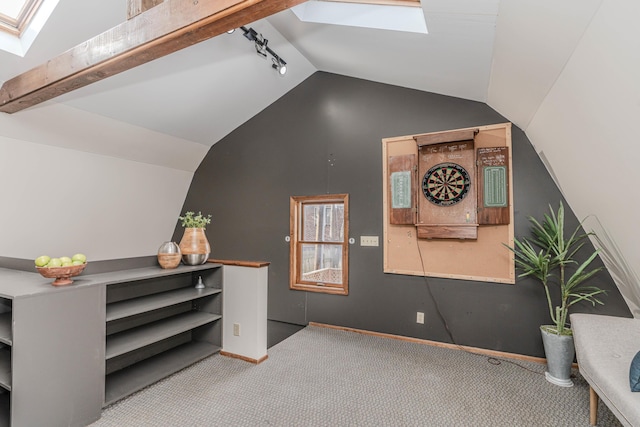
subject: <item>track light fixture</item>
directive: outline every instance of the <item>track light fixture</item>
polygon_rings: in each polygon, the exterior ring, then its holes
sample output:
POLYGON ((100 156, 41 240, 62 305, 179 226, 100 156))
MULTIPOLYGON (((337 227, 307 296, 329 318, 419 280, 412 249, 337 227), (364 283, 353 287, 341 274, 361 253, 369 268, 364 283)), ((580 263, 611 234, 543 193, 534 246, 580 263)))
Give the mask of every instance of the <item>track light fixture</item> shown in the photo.
POLYGON ((286 74, 287 70, 286 62, 280 58, 276 55, 272 58, 272 68, 276 69, 280 75, 282 75, 286 74))
MULTIPOLYGON (((281 76, 287 73, 287 63, 268 46, 268 40, 262 36, 262 34, 258 33, 252 28, 248 28, 241 26, 240 28, 243 32, 244 37, 253 42, 256 50, 256 53, 265 58, 266 58, 268 54, 272 56, 272 66, 281 76)), ((231 34, 233 31, 229 29, 228 33, 231 34)))

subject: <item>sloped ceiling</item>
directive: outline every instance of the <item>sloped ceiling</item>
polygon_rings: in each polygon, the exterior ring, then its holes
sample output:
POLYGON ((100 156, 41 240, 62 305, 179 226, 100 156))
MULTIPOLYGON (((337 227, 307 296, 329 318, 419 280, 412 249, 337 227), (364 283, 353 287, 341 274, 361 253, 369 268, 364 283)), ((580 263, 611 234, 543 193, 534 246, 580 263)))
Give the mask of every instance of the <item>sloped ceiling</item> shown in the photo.
MULTIPOLYGON (((640 179, 640 169, 633 163, 640 155, 633 127, 640 116, 640 26, 640 3, 632 0, 423 0, 422 6, 430 34, 420 34, 302 22, 289 10, 251 24, 289 64, 287 76, 279 77, 240 32, 226 34, 14 115, 0 114, 0 137, 69 148, 193 173, 209 147, 318 70, 487 103, 526 132, 557 181, 578 217, 595 216, 599 227, 618 249, 616 259, 624 281, 638 282, 635 272, 640 271, 640 254, 635 247, 640 231, 634 225, 639 199, 628 194, 640 179), (611 179, 595 179, 605 160, 614 166, 625 185, 611 185, 611 179), (43 133, 57 135, 43 141, 43 133)), ((0 81, 5 81, 126 20, 126 0, 62 0, 24 59, 0 50, 0 81)))
MULTIPOLYGON (((256 55, 252 45, 238 32, 220 36, 55 99, 53 102, 166 135, 180 145, 188 141, 209 147, 315 72, 319 70, 473 100, 487 103, 525 130, 572 55, 603 0, 570 0, 559 3, 551 0, 423 0, 422 8, 430 34, 423 34, 302 22, 289 10, 249 25, 269 39, 269 45, 289 63, 289 72, 283 78, 270 69, 270 62, 256 55)), ((24 59, 0 50, 0 81, 5 81, 126 20, 126 0, 101 1, 62 0, 24 59)), ((101 151, 98 144, 85 150, 101 151)))
POLYGON ((425 15, 429 34, 421 34, 300 22, 289 10, 268 18, 275 28, 282 34, 320 70, 390 84, 478 101, 486 101, 499 0, 464 1, 452 2, 435 0, 423 2, 423 11, 425 15))
MULTIPOLYGON (((252 45, 238 32, 220 36, 55 99, 57 103, 175 137, 178 144, 184 139, 209 147, 319 69, 325 71, 479 101, 486 101, 499 0, 473 0, 453 1, 436 0, 424 2, 423 8, 430 34, 420 34, 332 25, 303 23, 289 10, 249 25, 269 39, 269 46, 288 62, 287 76, 278 76, 270 67, 270 63, 256 54, 252 45)), ((102 1, 60 0, 58 7, 24 59, 0 51, 0 80, 6 80, 33 67, 91 37, 125 20, 126 0, 102 1)))
POLYGON ((519 127, 526 130, 535 113, 568 62, 602 1, 603 0, 571 0, 560 2, 549 0, 520 0, 518 1, 503 1, 500 6, 500 24, 497 29, 491 76, 488 92, 488 103, 495 109, 506 114, 519 127))

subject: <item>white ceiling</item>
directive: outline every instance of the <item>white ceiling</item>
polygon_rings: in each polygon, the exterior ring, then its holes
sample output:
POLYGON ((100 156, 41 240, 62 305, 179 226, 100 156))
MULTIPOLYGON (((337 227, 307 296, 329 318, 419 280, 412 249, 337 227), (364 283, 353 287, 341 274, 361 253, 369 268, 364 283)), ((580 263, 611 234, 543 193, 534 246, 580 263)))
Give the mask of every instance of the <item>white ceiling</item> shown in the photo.
MULTIPOLYGON (((57 98, 52 101, 12 115, 0 114, 0 136, 24 137, 34 128, 50 134, 61 134, 59 138, 33 137, 32 141, 190 171, 194 171, 211 146, 318 70, 487 103, 525 131, 570 59, 603 0, 462 0, 422 0, 422 8, 429 34, 316 23, 301 22, 290 9, 249 25, 269 40, 269 46, 288 62, 288 73, 280 77, 271 67, 271 61, 256 54, 252 43, 244 38, 241 31, 222 35, 57 98), (73 122, 76 116, 93 125, 66 138, 63 123, 73 122)), ((59 0, 57 7, 24 58, 0 50, 0 82, 5 81, 125 21, 127 0, 59 0)))
MULTIPOLYGON (((282 77, 272 69, 270 60, 260 57, 241 31, 222 35, 59 97, 51 101, 11 115, 0 113, 0 135, 193 172, 211 146, 318 70, 487 103, 525 131, 575 50, 603 0, 506 0, 422 0, 422 8, 429 34, 305 22, 300 21, 292 11, 287 10, 249 25, 269 40, 269 46, 288 62, 288 73, 282 77)), ((5 81, 123 22, 126 18, 127 0, 59 0, 58 5, 24 58, 0 50, 0 82, 5 81)))
MULTIPOLYGON (((430 34, 424 34, 302 22, 289 10, 249 25, 269 40, 269 46, 288 62, 288 73, 282 78, 270 67, 270 61, 256 55, 252 44, 238 31, 232 35, 225 34, 55 99, 56 103, 174 137, 178 142, 188 140, 209 147, 318 70, 480 101, 487 101, 499 0, 425 0, 422 4, 430 34)), ((126 0, 61 0, 25 58, 0 51, 0 81, 5 81, 126 20, 126 0)))

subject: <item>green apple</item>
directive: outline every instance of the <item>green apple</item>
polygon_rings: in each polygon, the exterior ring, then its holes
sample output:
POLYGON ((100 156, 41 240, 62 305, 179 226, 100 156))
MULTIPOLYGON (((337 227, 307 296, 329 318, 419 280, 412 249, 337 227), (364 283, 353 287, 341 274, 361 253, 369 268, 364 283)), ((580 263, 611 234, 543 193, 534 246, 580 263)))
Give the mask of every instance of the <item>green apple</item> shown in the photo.
POLYGON ((73 260, 71 264, 71 265, 75 266, 77 265, 81 265, 85 264, 85 263, 79 260, 73 260))
POLYGON ((87 258, 86 255, 85 255, 81 253, 78 253, 74 255, 73 254, 72 261, 79 261, 82 263, 86 263, 87 258))
POLYGON ((50 261, 50 257, 46 255, 42 255, 44 256, 39 256, 39 257, 35 259, 35 265, 38 267, 42 267, 46 266, 49 262, 50 261))
POLYGON ((62 266, 62 261, 59 259, 61 258, 51 258, 49 262, 46 266, 47 267, 58 267, 62 266))
POLYGON ((59 258, 63 265, 71 265, 72 259, 70 257, 64 256, 59 258))

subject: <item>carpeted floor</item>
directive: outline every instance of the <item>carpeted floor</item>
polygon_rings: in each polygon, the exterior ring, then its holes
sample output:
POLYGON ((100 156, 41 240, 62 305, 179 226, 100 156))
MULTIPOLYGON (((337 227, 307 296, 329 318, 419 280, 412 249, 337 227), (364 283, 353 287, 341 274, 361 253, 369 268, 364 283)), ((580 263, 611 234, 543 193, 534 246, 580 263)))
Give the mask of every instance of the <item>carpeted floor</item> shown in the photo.
MULTIPOLYGON (((589 400, 588 386, 576 371, 575 387, 565 388, 552 385, 543 378, 544 366, 534 363, 520 362, 526 369, 507 362, 492 364, 486 357, 420 344, 318 327, 308 327, 271 348, 268 360, 258 365, 217 355, 208 358, 106 408, 100 420, 90 427, 169 426, 248 426, 492 426, 588 426, 589 400)), ((598 426, 621 426, 608 409, 600 403, 598 426)))

